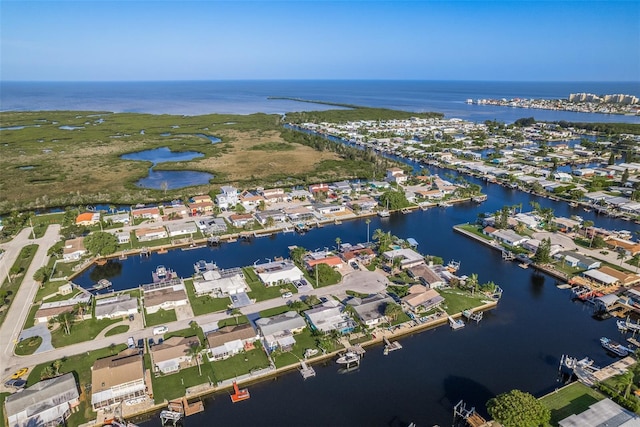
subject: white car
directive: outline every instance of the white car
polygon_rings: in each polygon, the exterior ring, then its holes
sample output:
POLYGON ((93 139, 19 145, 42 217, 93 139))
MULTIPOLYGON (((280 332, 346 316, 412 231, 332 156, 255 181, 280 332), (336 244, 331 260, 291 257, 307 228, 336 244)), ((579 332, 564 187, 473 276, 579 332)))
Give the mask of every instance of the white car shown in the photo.
POLYGON ((287 298, 291 298, 293 296, 292 292, 286 292, 282 294, 282 298, 287 299, 287 298))

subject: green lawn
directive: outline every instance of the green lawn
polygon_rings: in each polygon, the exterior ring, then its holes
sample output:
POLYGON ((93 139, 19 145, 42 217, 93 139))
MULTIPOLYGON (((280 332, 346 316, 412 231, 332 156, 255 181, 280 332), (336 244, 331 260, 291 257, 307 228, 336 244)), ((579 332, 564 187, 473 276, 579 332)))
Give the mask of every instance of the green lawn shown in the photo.
POLYGON ((260 344, 256 342, 256 349, 241 353, 227 359, 210 363, 214 373, 215 379, 212 377, 215 382, 233 378, 257 370, 269 367, 270 365, 269 360, 264 350, 260 344))
POLYGON ((53 278, 69 277, 76 273, 74 267, 81 264, 83 260, 72 262, 62 262, 60 261, 55 264, 55 270, 53 274, 53 278))
POLYGON ((118 325, 105 333, 105 337, 116 335, 127 332, 131 326, 127 325, 118 325))
POLYGON ((24 329, 30 328, 31 327, 35 325, 35 314, 39 308, 41 306, 39 305, 32 305, 30 309, 29 313, 25 321, 24 329))
POLYGON ((172 322, 178 320, 176 315, 175 310, 163 310, 161 309, 156 312, 152 314, 145 313, 146 326, 156 326, 161 325, 165 323, 172 322))
POLYGON ((22 339, 15 347, 15 354, 21 356, 31 355, 38 349, 42 342, 42 337, 38 336, 22 339))
POLYGON ((396 325, 401 324, 407 322, 411 320, 410 316, 405 312, 403 310, 403 312, 399 314, 395 320, 391 322, 392 325, 396 325))
POLYGON ((25 274, 35 255, 39 245, 33 244, 23 247, 15 262, 9 271, 10 273, 11 280, 7 277, 1 287, 2 291, 6 291, 5 304, 0 307, 0 326, 4 321, 7 313, 18 290, 24 279, 25 274))
POLYGON ((243 315, 239 315, 239 316, 223 319, 219 321, 218 322, 218 327, 221 328, 225 326, 238 325, 249 323, 247 316, 243 315))
POLYGON ((487 236, 482 233, 482 229, 476 225, 470 224, 463 224, 455 226, 455 227, 460 229, 471 233, 484 239, 485 240, 489 241, 493 240, 493 239, 487 236))
POLYGON ((65 334, 64 329, 62 326, 51 332, 52 340, 52 344, 55 348, 59 348, 78 343, 92 340, 103 330, 109 326, 122 320, 120 319, 103 319, 99 320, 95 319, 90 319, 74 323, 71 327, 71 332, 69 335, 65 334))
POLYGON ((209 295, 198 297, 195 294, 195 290, 192 279, 188 279, 184 281, 188 297, 195 316, 226 310, 231 303, 229 297, 221 298, 213 298, 209 295))
POLYGON ((282 293, 289 291, 295 294, 298 292, 296 287, 292 284, 288 284, 279 286, 274 286, 266 287, 259 279, 251 267, 245 267, 243 270, 244 276, 247 283, 251 290, 248 294, 249 298, 254 299, 257 301, 262 301, 281 297, 282 293))
POLYGON ((445 300, 444 304, 446 312, 449 314, 454 314, 461 313, 463 310, 468 309, 482 305, 481 301, 487 299, 486 295, 478 294, 474 297, 468 292, 457 289, 439 289, 438 292, 445 300))
MULTIPOLYGON (((72 414, 66 424, 70 426, 77 426, 91 419, 94 419, 96 414, 91 410, 90 397, 90 392, 86 389, 91 383, 91 368, 93 364, 97 359, 107 357, 116 354, 126 348, 126 345, 119 345, 108 348, 105 348, 65 358, 62 359, 62 364, 60 368, 60 374, 74 372, 81 390, 79 411, 72 414)), ((50 362, 36 366, 31 372, 27 380, 27 386, 31 386, 41 380, 41 374, 45 368, 53 364, 50 362)))
POLYGON ((551 410, 551 420, 550 425, 557 426, 559 421, 571 415, 580 413, 588 409, 590 405, 605 398, 605 396, 581 383, 575 382, 568 386, 541 398, 540 402, 545 406, 551 410))
POLYGON ((281 306, 280 306, 265 310, 259 312, 260 317, 262 318, 275 316, 289 311, 292 309, 289 306, 285 305, 281 306))
POLYGON ((306 349, 320 349, 319 342, 323 340, 327 351, 334 351, 340 348, 334 341, 328 338, 328 336, 314 336, 308 328, 305 328, 301 333, 294 335, 296 342, 291 351, 287 352, 282 352, 276 351, 271 354, 277 369, 289 365, 299 363, 300 360, 304 359, 304 354, 306 349))
POLYGON ((42 286, 40 286, 33 301, 41 301, 45 297, 57 293, 60 286, 67 282, 56 281, 52 281, 54 282, 49 281, 42 286))
POLYGON ((214 381, 213 372, 211 366, 207 361, 200 364, 202 375, 200 375, 197 365, 181 370, 178 372, 166 375, 161 375, 157 377, 152 375, 152 380, 155 403, 161 403, 165 400, 169 400, 186 396, 186 388, 210 382, 208 381, 214 381))

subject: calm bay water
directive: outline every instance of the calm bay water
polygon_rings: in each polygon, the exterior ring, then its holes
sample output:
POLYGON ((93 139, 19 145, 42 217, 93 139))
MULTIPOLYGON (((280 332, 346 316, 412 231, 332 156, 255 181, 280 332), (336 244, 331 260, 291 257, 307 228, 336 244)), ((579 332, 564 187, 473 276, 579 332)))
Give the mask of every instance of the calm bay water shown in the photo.
POLYGON ((639 117, 517 109, 504 107, 469 105, 464 103, 467 98, 567 98, 570 93, 585 92, 600 94, 624 93, 640 96, 640 83, 592 82, 487 82, 459 81, 333 81, 298 80, 294 81, 205 81, 183 82, 0 82, 0 110, 88 110, 122 112, 141 112, 159 114, 179 114, 194 115, 212 113, 250 114, 255 112, 282 113, 293 111, 330 109, 336 107, 285 100, 269 100, 268 97, 289 97, 405 110, 418 112, 435 111, 444 113, 447 118, 455 117, 475 121, 495 119, 510 123, 519 118, 533 116, 539 120, 597 121, 608 122, 640 122, 639 117))
MULTIPOLYGON (((497 309, 487 314, 481 323, 453 332, 447 326, 401 339, 404 349, 383 357, 381 347, 370 348, 359 371, 341 376, 332 362, 316 367, 317 376, 304 382, 296 371, 251 387, 252 399, 234 406, 225 393, 206 400, 206 412, 187 418, 188 426, 223 424, 267 426, 295 425, 314 426, 404 426, 413 421, 419 426, 446 425, 452 421, 452 407, 461 398, 484 414, 485 401, 497 394, 516 388, 540 395, 557 387, 556 377, 560 355, 591 356, 600 366, 614 360, 598 345, 601 335, 622 340, 613 320, 597 321, 591 317, 590 307, 570 301, 568 291, 558 290, 553 279, 519 268, 517 264, 502 261, 499 253, 476 243, 452 231, 452 225, 474 221, 481 212, 494 212, 504 205, 522 204, 525 211, 533 199, 543 207, 552 207, 558 216, 577 214, 605 228, 638 230, 635 224, 576 210, 564 204, 471 179, 482 186, 490 199, 481 205, 467 204, 386 218, 371 218, 370 231, 380 228, 403 238, 414 237, 419 243, 418 251, 461 262, 461 274, 477 273, 481 282, 494 281, 506 291, 497 309)), ((450 116, 475 121, 494 119, 507 122, 531 115, 540 120, 640 122, 636 117, 516 109, 464 104, 466 98, 564 98, 573 92, 640 94, 639 83, 516 83, 480 82, 286 81, 234 82, 27 83, 1 82, 1 110, 49 110, 60 109, 181 114, 279 112, 328 109, 334 107, 280 100, 268 100, 268 96, 283 96, 416 111, 438 111, 450 116)), ((367 226, 363 219, 312 230, 305 235, 283 234, 209 248, 156 254, 146 259, 135 257, 91 269, 77 279, 78 284, 88 287, 102 277, 109 277, 116 289, 131 288, 151 281, 151 273, 159 263, 174 269, 185 278, 193 273, 193 263, 201 259, 213 260, 222 268, 249 265, 260 259, 287 255, 289 245, 299 245, 311 249, 335 246, 335 239, 353 243, 367 241, 367 226)), ((143 426, 160 426, 158 417, 145 421, 143 426)), ((431 168, 431 172, 443 175, 450 172, 431 168)))

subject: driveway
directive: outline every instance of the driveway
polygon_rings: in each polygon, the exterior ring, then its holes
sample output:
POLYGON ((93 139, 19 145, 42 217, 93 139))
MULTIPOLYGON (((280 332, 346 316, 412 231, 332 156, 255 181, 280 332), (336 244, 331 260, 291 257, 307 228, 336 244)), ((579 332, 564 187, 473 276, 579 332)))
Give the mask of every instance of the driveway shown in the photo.
POLYGON ((39 336, 42 338, 42 342, 38 349, 33 353, 39 353, 53 350, 54 348, 51 342, 51 335, 49 330, 47 324, 41 323, 30 328, 23 330, 20 335, 20 340, 32 337, 39 336))
POLYGON ((562 246, 566 250, 574 250, 578 247, 576 245, 570 237, 563 235, 559 233, 543 232, 538 232, 533 234, 533 238, 540 240, 540 241, 547 238, 550 238, 552 244, 558 244, 562 246))

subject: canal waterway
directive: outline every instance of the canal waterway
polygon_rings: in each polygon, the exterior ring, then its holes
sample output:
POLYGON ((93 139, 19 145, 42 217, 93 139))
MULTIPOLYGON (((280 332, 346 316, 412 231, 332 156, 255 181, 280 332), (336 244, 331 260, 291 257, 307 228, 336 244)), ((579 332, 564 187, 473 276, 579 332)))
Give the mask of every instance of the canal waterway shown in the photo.
MULTIPOLYGON (((359 370, 345 375, 338 374, 334 363, 318 366, 316 378, 303 381, 297 372, 280 376, 275 380, 251 386, 251 400, 233 406, 226 394, 217 395, 205 402, 206 413, 189 417, 189 426, 208 426, 212 416, 218 424, 260 425, 281 425, 291 422, 297 425, 321 426, 350 425, 384 426, 413 421, 420 425, 444 424, 451 422, 453 405, 461 398, 484 412, 485 402, 496 394, 516 388, 540 395, 561 385, 556 381, 560 355, 589 356, 602 365, 612 362, 613 358, 605 353, 598 342, 601 335, 623 340, 612 319, 600 322, 591 317, 591 306, 571 301, 569 291, 556 289, 554 279, 501 259, 500 253, 453 232, 452 225, 476 221, 479 213, 494 212, 504 205, 522 205, 526 212, 531 201, 553 208, 557 216, 568 216, 575 213, 605 228, 635 230, 639 228, 632 223, 572 208, 568 205, 471 178, 467 178, 481 185, 490 198, 482 204, 465 203, 451 207, 393 215, 389 219, 373 218, 368 228, 371 234, 378 228, 403 238, 413 237, 419 242, 418 251, 461 262, 460 274, 477 273, 481 282, 494 281, 504 289, 504 295, 497 309, 487 314, 482 321, 455 332, 445 326, 401 339, 403 350, 382 356, 382 347, 370 348, 359 370)), ((334 246, 336 238, 353 243, 367 241, 367 225, 364 220, 353 220, 312 230, 304 235, 282 234, 254 239, 251 243, 225 243, 218 247, 154 254, 147 258, 134 256, 122 261, 112 261, 104 267, 94 267, 76 280, 81 286, 91 286, 100 276, 100 269, 107 267, 115 289, 126 289, 151 281, 151 273, 159 263, 174 269, 185 278, 193 273, 193 263, 200 259, 213 260, 222 268, 250 265, 259 260, 287 255, 290 244, 313 249, 334 246)), ((142 424, 146 426, 161 425, 155 416, 142 424)), ((431 173, 455 173, 431 167, 431 173)))

